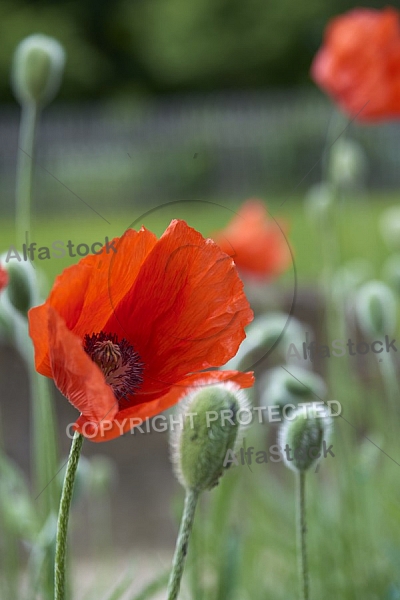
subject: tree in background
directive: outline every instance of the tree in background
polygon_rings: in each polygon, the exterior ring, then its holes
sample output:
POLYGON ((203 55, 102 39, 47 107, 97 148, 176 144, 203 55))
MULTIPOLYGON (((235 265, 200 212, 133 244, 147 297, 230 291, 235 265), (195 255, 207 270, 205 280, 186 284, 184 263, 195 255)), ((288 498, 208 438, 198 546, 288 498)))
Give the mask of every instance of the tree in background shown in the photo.
MULTIPOLYGON (((103 0, 61 0, 56 4, 39 0, 0 0, 0 38, 3 44, 0 59, 0 100, 11 100, 8 89, 10 57, 19 41, 27 35, 38 32, 57 37, 65 47, 69 57, 62 94, 63 99, 97 98, 132 94, 139 91, 154 93, 227 89, 255 89, 267 86, 292 86, 309 82, 309 68, 314 54, 321 42, 324 25, 332 16, 354 7, 354 0, 303 0, 300 4, 289 0, 141 0, 121 0, 114 2, 103 0)), ((362 5, 382 8, 387 4, 386 0, 364 0, 362 5)))

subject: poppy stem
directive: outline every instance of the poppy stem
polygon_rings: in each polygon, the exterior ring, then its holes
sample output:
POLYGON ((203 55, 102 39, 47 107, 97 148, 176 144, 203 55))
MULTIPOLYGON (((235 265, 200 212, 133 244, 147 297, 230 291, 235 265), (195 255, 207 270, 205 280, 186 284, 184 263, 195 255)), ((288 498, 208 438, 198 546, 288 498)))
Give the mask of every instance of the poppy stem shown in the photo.
POLYGON ((188 489, 186 493, 184 509, 181 522, 180 529, 176 545, 172 568, 168 585, 167 600, 177 600, 186 557, 187 553, 189 540, 194 520, 194 516, 199 494, 198 490, 188 489))
POLYGON ((72 499, 76 472, 84 438, 80 433, 75 432, 72 443, 63 485, 59 510, 57 526, 55 564, 55 600, 65 600, 65 578, 67 536, 70 507, 72 499))
POLYGON ((26 236, 30 235, 30 230, 31 226, 30 222, 31 208, 32 186, 34 156, 35 146, 35 137, 39 113, 36 102, 31 102, 25 103, 22 107, 21 121, 19 135, 19 148, 17 168, 16 197, 16 224, 17 244, 21 245, 25 242, 29 245, 26 236))
POLYGON ((299 563, 299 576, 302 591, 301 596, 302 600, 309 600, 309 580, 307 556, 306 541, 306 531, 307 533, 306 522, 305 495, 305 471, 300 471, 296 473, 297 497, 298 504, 297 521, 298 543, 299 563))
MULTIPOLYGON (((382 378, 385 391, 392 410, 393 410, 393 415, 398 415, 398 400, 400 392, 395 365, 390 354, 386 358, 378 363, 382 378)), ((393 418, 392 423, 392 427, 395 432, 395 421, 393 418)))

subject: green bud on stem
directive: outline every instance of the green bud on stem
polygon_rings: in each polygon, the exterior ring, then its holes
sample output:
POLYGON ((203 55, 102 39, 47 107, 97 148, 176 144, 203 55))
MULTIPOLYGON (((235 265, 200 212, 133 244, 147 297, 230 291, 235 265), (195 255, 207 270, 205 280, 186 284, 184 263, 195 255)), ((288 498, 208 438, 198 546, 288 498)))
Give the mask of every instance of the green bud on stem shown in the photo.
POLYGON ((294 471, 303 472, 308 470, 319 460, 323 441, 327 442, 329 437, 332 421, 326 409, 310 407, 306 415, 302 408, 297 409, 291 413, 290 420, 286 421, 281 428, 279 435, 280 447, 285 448, 287 444, 293 453, 293 459, 289 460, 286 454, 284 456, 285 464, 294 471))
POLYGON ((234 449, 238 438, 240 427, 237 417, 239 410, 247 406, 247 400, 243 392, 233 383, 204 386, 191 394, 182 402, 183 426, 174 430, 171 437, 172 459, 177 477, 181 484, 188 490, 195 490, 199 492, 212 489, 217 484, 225 469, 223 465, 227 452, 234 449))
POLYGON ((24 39, 18 46, 15 52, 12 73, 12 86, 16 97, 21 105, 34 103, 41 107, 51 102, 59 90, 64 69, 65 61, 65 51, 59 42, 53 38, 40 34, 34 34, 24 39))
POLYGON ((355 306, 356 312, 360 326, 364 334, 370 337, 389 335, 393 334, 396 327, 396 300, 393 292, 387 285, 380 281, 375 280, 367 283, 359 289, 356 297, 355 306))
POLYGON ((261 405, 274 406, 279 406, 281 411, 285 406, 292 405, 296 407, 298 403, 303 402, 308 398, 312 402, 324 399, 327 393, 327 388, 325 383, 321 376, 307 369, 295 365, 291 365, 286 368, 278 367, 268 370, 261 380, 261 405))
POLYGON ((29 262, 19 262, 13 261, 5 262, 5 253, 0 257, 0 261, 8 276, 8 284, 4 290, 3 293, 13 308, 15 309, 25 317, 29 309, 39 303, 39 289, 38 274, 29 262))

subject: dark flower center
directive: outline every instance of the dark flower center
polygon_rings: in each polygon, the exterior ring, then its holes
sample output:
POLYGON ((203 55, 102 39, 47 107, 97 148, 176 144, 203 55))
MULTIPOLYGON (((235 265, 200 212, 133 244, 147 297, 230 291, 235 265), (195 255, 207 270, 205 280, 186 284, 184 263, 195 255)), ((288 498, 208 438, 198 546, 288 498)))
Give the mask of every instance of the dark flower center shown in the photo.
POLYGON ((93 335, 86 334, 84 340, 84 349, 90 357, 99 367, 102 371, 105 377, 106 383, 111 386, 118 401, 128 397, 138 390, 143 382, 143 373, 144 367, 139 355, 125 338, 119 341, 115 334, 108 334, 101 332, 93 335))

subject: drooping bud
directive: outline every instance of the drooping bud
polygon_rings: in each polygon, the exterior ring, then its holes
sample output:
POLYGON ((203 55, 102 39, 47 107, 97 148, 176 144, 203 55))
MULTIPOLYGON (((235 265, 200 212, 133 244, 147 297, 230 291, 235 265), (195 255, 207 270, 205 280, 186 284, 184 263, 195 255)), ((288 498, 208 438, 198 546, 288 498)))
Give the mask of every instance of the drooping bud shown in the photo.
POLYGON ((17 263, 6 262, 7 254, 3 254, 0 258, 0 262, 7 273, 8 281, 7 285, 0 294, 0 339, 14 345, 27 362, 30 364, 33 358, 32 351, 32 347, 29 341, 27 322, 27 312, 31 307, 40 303, 40 291, 39 293, 41 271, 36 271, 29 262, 17 263))
POLYGON ((18 46, 15 52, 12 70, 12 84, 15 95, 20 104, 35 103, 42 107, 52 101, 59 89, 65 64, 65 53, 63 47, 56 39, 40 34, 34 34, 24 39, 18 46))
POLYGON ((11 304, 20 312, 25 315, 32 305, 32 295, 28 279, 26 275, 26 271, 13 264, 8 267, 9 281, 8 294, 11 304))
POLYGON ((321 401, 326 397, 327 391, 327 386, 321 377, 317 374, 309 370, 293 365, 289 365, 285 367, 277 367, 268 371, 263 378, 260 385, 261 391, 261 405, 278 406, 280 409, 280 414, 283 418, 296 408, 298 404, 309 400, 310 403, 321 401))
POLYGON ((356 296, 355 304, 355 308, 359 324, 363 332, 371 338, 377 336, 392 335, 396 326, 396 302, 394 294, 389 287, 382 282, 375 280, 367 283, 361 287, 356 296))
POLYGON ((172 460, 177 478, 186 490, 193 490, 199 492, 212 489, 217 484, 225 469, 224 464, 228 452, 233 451, 237 444, 240 428, 238 414, 241 409, 247 409, 247 400, 244 392, 237 385, 230 382, 214 385, 209 385, 205 383, 202 388, 189 394, 180 406, 183 426, 173 430, 171 437, 172 460))
POLYGON ((300 348, 306 332, 306 328, 301 322, 287 314, 278 312, 273 312, 258 317, 246 328, 246 337, 242 343, 237 353, 225 366, 226 369, 237 370, 249 370, 256 362, 261 360, 273 352, 275 356, 286 359, 291 346, 295 345, 300 348))
POLYGON ((6 262, 7 257, 4 253, 0 258, 0 262, 7 273, 8 280, 8 284, 4 291, 4 295, 6 296, 13 307, 26 317, 28 310, 33 306, 39 303, 39 284, 37 280, 37 274, 35 270, 29 262, 10 261, 6 262))
POLYGON ((321 451, 323 442, 327 443, 329 438, 332 425, 332 420, 329 415, 328 410, 323 407, 310 407, 306 412, 299 408, 291 414, 291 420, 284 423, 281 428, 279 434, 279 444, 282 449, 288 447, 288 451, 283 453, 286 466, 293 470, 302 472, 306 471, 318 462, 321 457, 321 451))

